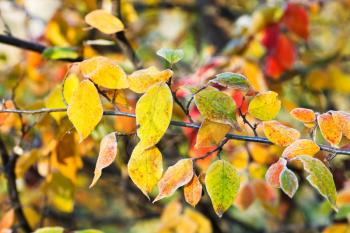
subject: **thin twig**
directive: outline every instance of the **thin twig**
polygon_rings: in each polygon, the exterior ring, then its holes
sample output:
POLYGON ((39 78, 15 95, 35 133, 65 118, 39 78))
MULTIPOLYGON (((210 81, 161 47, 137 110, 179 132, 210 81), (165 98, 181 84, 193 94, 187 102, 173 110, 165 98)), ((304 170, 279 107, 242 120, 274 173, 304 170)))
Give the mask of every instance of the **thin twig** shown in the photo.
MULTIPOLYGON (((12 113, 33 114, 40 114, 54 112, 65 112, 68 110, 65 108, 41 108, 43 109, 29 110, 7 109, 0 110, 0 113, 12 113)), ((236 140, 244 141, 261 143, 266 144, 274 144, 266 138, 260 137, 250 136, 246 136, 235 134, 230 133, 226 134, 226 138, 236 140)), ((343 150, 325 145, 318 144, 321 150, 333 153, 346 155, 350 155, 350 150, 343 150)), ((125 112, 106 110, 103 113, 103 115, 108 116, 122 116, 134 118, 136 117, 135 114, 125 112)), ((201 125, 179 121, 170 121, 170 125, 190 128, 199 129, 201 125)))
POLYGON ((258 136, 257 131, 256 133, 257 124, 252 125, 246 118, 246 114, 243 114, 240 108, 238 108, 240 116, 242 117, 244 124, 247 124, 251 129, 256 137, 258 136))
POLYGON ((218 152, 219 156, 220 154, 220 153, 223 149, 223 147, 230 139, 226 137, 216 148, 199 157, 197 157, 193 159, 194 161, 199 160, 205 159, 206 158, 213 154, 213 153, 218 152))

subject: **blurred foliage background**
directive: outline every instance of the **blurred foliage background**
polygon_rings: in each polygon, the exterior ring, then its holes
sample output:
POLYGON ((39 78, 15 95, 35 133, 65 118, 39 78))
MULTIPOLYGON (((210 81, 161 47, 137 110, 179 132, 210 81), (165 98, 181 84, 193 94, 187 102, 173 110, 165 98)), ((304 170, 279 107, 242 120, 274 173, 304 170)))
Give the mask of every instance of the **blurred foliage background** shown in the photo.
MULTIPOLYGON (((8 149, 17 151, 20 155, 16 168, 17 185, 20 192, 24 212, 33 228, 44 226, 61 226, 69 230, 93 228, 106 232, 182 232, 186 233, 235 232, 349 232, 350 194, 350 160, 344 156, 337 156, 331 166, 338 192, 338 205, 344 207, 337 215, 305 181, 300 171, 301 187, 293 199, 270 187, 263 181, 267 166, 280 157, 281 147, 232 141, 225 148, 224 154, 243 175, 243 184, 235 206, 220 219, 215 216, 206 193, 196 209, 185 203, 180 192, 154 205, 132 184, 126 173, 126 164, 137 139, 133 136, 120 138, 119 147, 120 152, 115 164, 105 170, 98 184, 92 189, 87 189, 91 181, 100 139, 110 131, 133 132, 136 126, 133 119, 124 117, 105 117, 90 137, 80 144, 70 122, 64 118, 59 124, 49 114, 29 115, 24 116, 13 114, 0 124, 0 130, 8 149)), ((316 111, 339 110, 350 111, 350 0, 281 1, 277 0, 177 0, 166 1, 156 0, 121 0, 122 21, 126 26, 125 35, 145 68, 154 65, 163 69, 166 64, 156 55, 156 51, 164 47, 184 49, 184 60, 174 67, 175 76, 174 81, 177 87, 202 85, 218 73, 226 71, 244 73, 256 91, 272 90, 278 92, 282 102, 282 110, 277 118, 307 134, 302 126, 291 119, 288 112, 295 107, 306 107, 316 111)), ((82 57, 88 58, 99 54, 114 58, 129 74, 136 68, 113 38, 88 27, 84 20, 86 14, 95 9, 100 8, 116 12, 116 2, 109 0, 0 0, 0 33, 49 46, 70 47, 76 49, 82 57)), ((21 109, 36 109, 45 107, 45 102, 52 90, 61 83, 71 63, 45 59, 41 54, 0 43, 0 97, 21 109)), ((159 145, 168 166, 182 157, 194 156, 206 153, 193 149, 194 132, 172 127, 159 145)), ((11 207, 7 194, 6 179, 1 166, 0 175, 0 219, 11 220, 11 207)), ((118 103, 121 110, 132 112, 138 96, 125 92, 118 103)), ((186 101, 186 90, 180 87, 177 93, 181 100, 186 101)), ((179 108, 174 108, 175 119, 184 119, 179 108)), ((211 161, 205 161, 201 165, 204 171, 211 161)), ((349 141, 344 141, 341 147, 350 148, 349 141)), ((325 156, 324 151, 316 155, 320 158, 325 156)), ((248 128, 243 134, 253 135, 248 128)), ((7 232, 3 227, 0 222, 0 232, 7 232)), ((193 109, 194 118, 199 119, 193 109)))

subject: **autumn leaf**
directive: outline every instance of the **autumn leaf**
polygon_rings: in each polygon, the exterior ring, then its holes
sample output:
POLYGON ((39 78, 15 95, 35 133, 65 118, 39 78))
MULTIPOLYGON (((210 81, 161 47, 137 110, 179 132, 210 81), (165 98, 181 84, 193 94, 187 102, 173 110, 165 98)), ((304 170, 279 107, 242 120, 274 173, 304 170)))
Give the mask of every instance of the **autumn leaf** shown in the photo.
MULTIPOLYGON (((60 85, 54 88, 49 95, 45 100, 45 107, 50 108, 66 108, 66 106, 64 102, 63 101, 62 90, 62 86, 60 85)), ((66 116, 66 112, 53 112, 49 114, 59 123, 62 118, 66 116)))
POLYGON ((227 72, 223 72, 225 73, 217 74, 214 79, 210 80, 209 83, 213 83, 218 84, 225 87, 236 89, 247 90, 249 87, 249 83, 247 79, 244 75, 236 73, 227 72))
POLYGON ((227 133, 231 130, 231 126, 226 124, 219 123, 205 119, 202 123, 197 134, 197 137, 195 146, 196 148, 209 147, 217 145, 222 141, 227 133))
POLYGON ((80 141, 86 138, 92 132, 95 127, 100 121, 103 114, 103 110, 101 102, 96 88, 93 83, 87 80, 83 80, 85 81, 80 82, 78 87, 74 92, 67 110, 67 112, 69 119, 73 124, 80 136, 80 141))
POLYGON ((259 119, 264 121, 271 120, 275 118, 279 112, 281 107, 281 101, 277 98, 278 94, 275 92, 271 91, 267 91, 259 94, 254 97, 251 101, 248 108, 248 112, 255 117, 259 119))
POLYGON ((237 172, 231 164, 226 161, 222 160, 218 160, 211 164, 207 171, 205 178, 205 184, 213 206, 216 213, 220 218, 224 212, 232 205, 235 198, 239 190, 240 184, 240 180, 239 176, 237 172))
POLYGON ((34 231, 33 233, 62 233, 64 232, 64 228, 60 227, 42 227, 44 228, 40 228, 34 231))
POLYGON ((256 198, 257 199, 262 202, 264 203, 273 204, 276 202, 277 198, 277 194, 275 189, 268 184, 265 180, 260 179, 256 179, 251 182, 254 189, 254 191, 256 198))
POLYGON ((241 185, 241 186, 238 193, 236 198, 234 202, 234 205, 238 207, 241 210, 245 210, 249 208, 253 203, 255 199, 255 195, 253 187, 248 183, 241 185))
POLYGON ((76 59, 80 56, 79 55, 76 50, 72 49, 73 48, 61 47, 48 47, 50 48, 46 48, 42 53, 43 57, 47 59, 57 60, 62 59, 76 59))
POLYGON ((163 198, 167 197, 171 195, 180 187, 190 182, 193 176, 193 160, 191 159, 181 159, 175 164, 167 169, 164 174, 160 181, 158 183, 159 193, 158 195, 153 202, 154 203, 159 200, 163 198))
POLYGON ((336 190, 332 174, 326 166, 319 160, 315 158, 308 156, 302 156, 304 155, 296 157, 291 161, 297 160, 302 162, 304 167, 304 170, 308 172, 307 180, 309 181, 311 185, 317 189, 319 193, 327 199, 331 205, 333 209, 337 211, 336 200, 336 190))
POLYGON ((95 83, 103 87, 111 89, 124 89, 129 87, 127 76, 124 71, 116 62, 111 59, 104 57, 98 56, 83 61, 83 62, 79 63, 79 68, 84 77, 91 79, 95 83))
POLYGON ((310 109, 304 108, 294 108, 290 113, 292 117, 296 118, 295 119, 304 123, 310 123, 315 121, 316 119, 316 115, 314 111, 310 109))
MULTIPOLYGON (((0 110, 9 109, 14 108, 14 105, 12 100, 7 100, 2 103, 0 103, 0 110)), ((10 113, 0 113, 0 125, 4 124, 5 123, 7 118, 9 117, 10 113)))
POLYGON ((236 119, 236 106, 232 98, 226 94, 214 88, 206 88, 195 95, 194 98, 196 105, 200 112, 202 116, 212 121, 225 124, 230 124, 233 126, 236 119))
POLYGON ((280 180, 281 173, 286 169, 287 162, 285 159, 281 158, 275 163, 270 166, 265 175, 265 179, 268 184, 275 188, 280 188, 281 185, 280 180))
POLYGON ((140 139, 142 144, 147 147, 150 147, 156 144, 162 138, 168 127, 170 123, 172 114, 173 102, 171 91, 167 84, 163 83, 159 83, 148 90, 138 101, 136 105, 136 121, 138 126, 137 133, 140 139))
POLYGON ((317 122, 319 126, 322 135, 327 141, 333 145, 337 145, 340 143, 342 136, 342 131, 340 127, 334 117, 329 113, 323 113, 325 114, 318 115, 317 118, 317 122))
POLYGON ((306 40, 307 40, 309 32, 308 31, 308 16, 306 11, 303 7, 296 4, 290 3, 289 2, 282 18, 282 22, 286 25, 287 29, 291 31, 300 37, 306 40))
POLYGON ((331 112, 333 118, 338 126, 341 130, 343 134, 346 138, 350 139, 350 114, 346 112, 342 111, 330 111, 330 114, 331 112))
POLYGON ((307 155, 312 156, 316 154, 320 149, 320 148, 314 141, 307 139, 300 139, 298 140, 297 140, 284 149, 283 154, 282 152, 282 157, 289 159, 291 159, 297 156, 302 155, 307 155))
POLYGON ((273 120, 274 121, 267 121, 263 122, 264 132, 266 137, 272 142, 277 145, 282 146, 287 146, 294 142, 295 141, 300 138, 300 132, 295 129, 286 126, 277 121, 273 120))
POLYGON ((282 191, 286 194, 291 198, 292 198, 298 189, 299 186, 297 177, 296 176, 294 172, 287 168, 285 168, 280 175, 280 184, 282 191))
POLYGON ((202 195, 202 186, 197 176, 194 174, 191 181, 184 186, 184 195, 186 202, 195 207, 200 200, 202 195))
POLYGON ((12 226, 14 222, 15 218, 15 213, 14 209, 10 209, 2 214, 0 221, 0 232, 4 232, 5 233, 7 229, 11 229, 12 226))
POLYGON ((100 145, 100 149, 98 157, 95 168, 93 181, 89 187, 90 188, 94 186, 100 177, 102 173, 102 170, 112 164, 116 157, 118 148, 117 145, 117 139, 114 131, 104 137, 101 142, 100 145))
POLYGON ((156 67, 152 66, 150 68, 138 70, 129 75, 128 74, 128 79, 130 87, 129 88, 133 91, 137 93, 143 93, 147 91, 150 87, 157 83, 161 82, 165 82, 169 80, 172 77, 173 73, 170 69, 162 70, 164 71, 159 71, 156 67))
POLYGON ((89 25, 93 27, 106 34, 113 34, 124 30, 124 26, 122 22, 116 17, 107 11, 99 9, 91 12, 85 16, 85 22, 89 25))
POLYGON ((151 193, 154 188, 162 176, 163 171, 162 156, 161 152, 155 146, 145 150, 141 144, 137 144, 134 149, 128 163, 128 173, 131 179, 140 190, 145 194, 147 198, 149 198, 148 194, 151 193))
POLYGON ((64 99, 68 105, 71 103, 71 99, 73 95, 74 92, 79 85, 79 79, 76 75, 72 73, 73 74, 69 74, 65 79, 62 87, 63 89, 63 93, 64 99))

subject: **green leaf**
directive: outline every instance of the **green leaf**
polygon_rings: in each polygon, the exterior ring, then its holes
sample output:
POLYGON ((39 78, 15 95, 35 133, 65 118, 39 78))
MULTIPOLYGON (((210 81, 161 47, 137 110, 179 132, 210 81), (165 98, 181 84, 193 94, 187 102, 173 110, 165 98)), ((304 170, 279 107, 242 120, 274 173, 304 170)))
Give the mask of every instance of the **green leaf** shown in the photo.
POLYGON ((336 200, 336 190, 332 174, 326 166, 319 160, 309 156, 303 155, 301 156, 296 157, 291 161, 296 160, 298 160, 302 162, 304 167, 304 170, 308 172, 309 174, 307 177, 307 179, 313 187, 315 187, 319 192, 319 193, 327 199, 331 205, 333 209, 337 211, 336 200))
POLYGON ((338 213, 336 214, 335 219, 339 220, 343 219, 348 218, 348 215, 350 218, 350 204, 340 207, 338 213))
POLYGON ((229 124, 233 126, 236 119, 236 106, 232 98, 228 95, 220 91, 215 88, 210 87, 203 90, 196 94, 194 98, 197 107, 202 115, 206 118, 212 121, 220 123, 229 124))
POLYGON ((64 232, 64 228, 60 227, 45 227, 43 228, 38 229, 33 233, 62 233, 64 232))
POLYGON ((228 72, 224 72, 215 76, 217 77, 209 81, 211 83, 216 83, 222 85, 220 86, 228 87, 236 89, 241 89, 245 90, 249 88, 249 84, 247 78, 241 74, 228 72))
POLYGON ((80 56, 79 55, 75 50, 71 48, 57 47, 51 47, 45 49, 42 54, 46 59, 58 60, 61 59, 76 59, 80 56))
POLYGON ((280 184, 281 188, 285 194, 286 194, 291 198, 292 198, 298 189, 298 180, 294 172, 289 169, 285 167, 280 176, 280 184))
POLYGON ((157 51, 157 55, 163 58, 171 64, 174 64, 178 62, 182 59, 183 59, 184 55, 184 51, 181 49, 176 49, 162 48, 157 51))
POLYGON ((237 172, 234 168, 229 162, 222 160, 218 160, 210 165, 207 172, 205 179, 205 184, 209 195, 213 205, 215 212, 220 218, 224 212, 232 205, 235 198, 238 192, 240 185, 240 180, 239 176, 237 172))

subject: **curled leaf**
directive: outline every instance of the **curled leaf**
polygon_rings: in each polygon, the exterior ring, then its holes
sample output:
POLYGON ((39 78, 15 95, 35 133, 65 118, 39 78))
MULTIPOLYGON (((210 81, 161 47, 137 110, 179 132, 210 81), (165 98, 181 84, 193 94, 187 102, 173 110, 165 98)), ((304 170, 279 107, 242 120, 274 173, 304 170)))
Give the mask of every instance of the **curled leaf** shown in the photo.
POLYGON ((259 119, 264 121, 271 120, 275 118, 279 112, 281 107, 281 101, 277 98, 278 94, 275 92, 271 91, 267 91, 259 94, 254 97, 251 101, 248 108, 248 112, 255 117, 259 119))
POLYGON ((80 142, 84 139, 92 132, 95 127, 100 121, 103 114, 103 110, 101 102, 96 88, 93 83, 88 80, 81 81, 74 92, 67 110, 68 117, 78 132, 80 136, 80 142))
POLYGON ((128 173, 131 179, 140 190, 149 198, 148 195, 154 188, 157 184, 161 177, 163 172, 162 155, 158 148, 154 146, 148 149, 144 149, 140 143, 134 149, 128 163, 128 173))
POLYGON ((277 145, 282 146, 287 146, 294 142, 295 141, 300 138, 300 132, 295 129, 286 126, 277 121, 273 120, 274 121, 269 121, 263 122, 264 132, 266 137, 272 142, 277 145))
POLYGON ((247 79, 244 75, 236 73, 226 72, 222 73, 215 76, 216 77, 208 82, 213 83, 214 83, 218 84, 222 86, 236 89, 247 90, 249 87, 249 83, 247 79))
POLYGON ((195 207, 200 200, 202 195, 202 186, 200 182, 198 177, 194 174, 191 181, 184 186, 184 195, 186 202, 195 207))
POLYGON ((124 30, 124 26, 120 19, 117 18, 107 11, 99 9, 91 12, 85 16, 85 22, 91 26, 106 34, 113 34, 124 30))
POLYGON ((95 168, 93 181, 92 182, 90 186, 89 185, 90 188, 94 186, 100 177, 102 173, 102 170, 112 164, 116 157, 117 153, 117 141, 116 136, 114 132, 112 132, 104 137, 101 141, 100 145, 100 149, 98 157, 95 168))
POLYGON ((308 172, 307 180, 309 181, 311 185, 317 189, 319 193, 327 199, 331 205, 333 209, 337 211, 336 200, 336 190, 332 174, 326 166, 319 160, 315 158, 308 156, 302 156, 304 155, 296 157, 292 160, 296 160, 301 161, 304 167, 304 170, 308 172))
POLYGON ((240 180, 239 176, 237 172, 231 164, 226 161, 222 160, 218 160, 211 164, 207 171, 205 178, 205 182, 207 190, 213 205, 215 212, 220 218, 224 212, 232 205, 237 194, 239 190, 240 184, 240 180))
POLYGON ((296 118, 295 119, 304 123, 310 123, 315 121, 316 119, 316 115, 314 111, 310 109, 304 108, 294 108, 290 113, 292 117, 296 118))
POLYGON ((193 160, 191 159, 181 159, 175 164, 167 169, 158 184, 159 192, 158 196, 157 196, 153 202, 153 203, 165 197, 167 197, 171 195, 180 187, 190 182, 193 176, 193 160))
POLYGON ((285 149, 282 154, 282 157, 289 159, 291 159, 299 155, 308 155, 312 156, 316 154, 320 149, 320 148, 314 141, 307 139, 299 139, 294 142, 287 147, 285 149))
POLYGON ((142 144, 147 147, 150 147, 156 144, 162 138, 168 127, 170 123, 172 114, 173 102, 172 94, 169 87, 164 83, 160 83, 155 85, 146 92, 138 101, 136 105, 136 121, 139 126, 137 130, 138 137, 140 138, 142 144))
POLYGON ((335 119, 332 115, 328 113, 323 113, 325 114, 322 114, 317 117, 317 121, 322 135, 327 141, 333 145, 337 145, 340 143, 342 136, 342 131, 340 127, 335 119))

